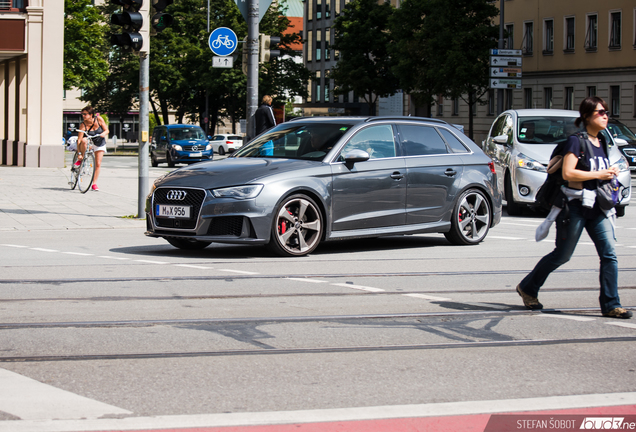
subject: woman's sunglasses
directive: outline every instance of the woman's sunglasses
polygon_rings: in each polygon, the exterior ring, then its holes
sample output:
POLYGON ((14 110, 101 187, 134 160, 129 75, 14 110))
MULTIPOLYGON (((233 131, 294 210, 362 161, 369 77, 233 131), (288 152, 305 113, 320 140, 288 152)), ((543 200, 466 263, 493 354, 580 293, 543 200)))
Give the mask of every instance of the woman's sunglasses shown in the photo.
POLYGON ((609 111, 605 110, 606 109, 603 109, 599 110, 594 110, 594 112, 598 112, 598 115, 601 116, 605 116, 605 115, 609 116, 609 111))

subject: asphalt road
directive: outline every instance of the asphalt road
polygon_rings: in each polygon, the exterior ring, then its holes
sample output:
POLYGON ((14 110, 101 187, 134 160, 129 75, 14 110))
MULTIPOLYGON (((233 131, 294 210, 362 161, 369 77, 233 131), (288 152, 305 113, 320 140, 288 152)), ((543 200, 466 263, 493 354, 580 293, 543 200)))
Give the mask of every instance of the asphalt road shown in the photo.
MULTIPOLYGON (((636 384, 636 321, 603 318, 598 308, 598 256, 585 233, 572 260, 549 278, 539 297, 546 308, 543 313, 525 310, 514 287, 541 257, 553 249, 554 229, 543 243, 534 242, 534 231, 543 218, 530 212, 522 217, 508 217, 505 213, 502 221, 479 246, 452 246, 440 235, 421 235, 323 244, 310 257, 278 258, 262 247, 213 245, 202 251, 180 251, 161 239, 145 238, 143 220, 101 229, 7 229, 0 232, 0 384, 0 431, 18 430, 19 420, 39 422, 59 419, 122 418, 341 409, 591 395, 633 394, 636 384), (39 403, 32 403, 36 394, 47 395, 51 394, 39 403), (6 394, 8 383, 15 385, 9 398, 6 394)), ((636 308, 636 205, 618 220, 619 288, 624 307, 636 308)), ((134 158, 107 159, 109 170, 135 170, 134 158)), ((156 177, 166 168, 151 171, 156 177)))

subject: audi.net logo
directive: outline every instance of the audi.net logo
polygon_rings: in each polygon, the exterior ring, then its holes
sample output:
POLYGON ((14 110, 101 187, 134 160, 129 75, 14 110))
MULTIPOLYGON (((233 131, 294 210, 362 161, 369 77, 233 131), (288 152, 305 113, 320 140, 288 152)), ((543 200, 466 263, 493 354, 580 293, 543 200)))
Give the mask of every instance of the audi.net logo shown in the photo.
POLYGON ((187 192, 182 190, 170 190, 167 194, 167 199, 170 200, 176 201, 180 201, 184 200, 187 194, 187 192))

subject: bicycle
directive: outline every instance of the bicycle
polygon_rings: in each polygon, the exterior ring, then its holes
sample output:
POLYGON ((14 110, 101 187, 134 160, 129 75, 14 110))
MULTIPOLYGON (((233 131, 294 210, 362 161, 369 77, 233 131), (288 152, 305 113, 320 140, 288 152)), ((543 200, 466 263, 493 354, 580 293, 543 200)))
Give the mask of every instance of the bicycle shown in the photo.
POLYGON ((230 37, 228 36, 223 36, 219 35, 216 40, 215 39, 212 43, 212 48, 217 49, 221 47, 221 45, 225 46, 228 49, 232 49, 234 46, 234 41, 228 38, 230 37))
POLYGON ((75 165, 78 159, 79 150, 76 150, 73 158, 71 170, 71 179, 68 183, 73 191, 78 184, 80 192, 85 193, 90 189, 94 178, 95 170, 95 161, 93 140, 99 137, 97 136, 92 136, 84 135, 87 139, 87 148, 81 163, 78 168, 75 165))

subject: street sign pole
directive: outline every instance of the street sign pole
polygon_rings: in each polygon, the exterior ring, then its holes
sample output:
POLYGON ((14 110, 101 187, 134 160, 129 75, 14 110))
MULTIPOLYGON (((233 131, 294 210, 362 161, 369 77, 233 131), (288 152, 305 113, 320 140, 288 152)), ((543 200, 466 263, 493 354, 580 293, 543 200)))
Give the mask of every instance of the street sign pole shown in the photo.
POLYGON ((139 98, 139 137, 138 160, 138 212, 137 217, 141 219, 145 217, 145 200, 149 190, 149 130, 149 60, 150 42, 149 38, 150 18, 150 9, 149 2, 145 2, 140 11, 143 14, 144 26, 149 31, 143 34, 144 42, 144 47, 140 53, 139 98))
POLYGON ((259 23, 260 19, 259 12, 259 0, 249 0, 248 7, 248 26, 247 49, 248 53, 247 84, 247 104, 246 109, 247 135, 250 139, 254 137, 255 126, 254 123, 254 115, 258 106, 258 90, 259 44, 259 23))
MULTIPOLYGON (((500 0, 500 32, 498 43, 498 49, 504 49, 504 0, 500 0)), ((497 116, 503 112, 504 102, 504 89, 497 89, 497 116)))

